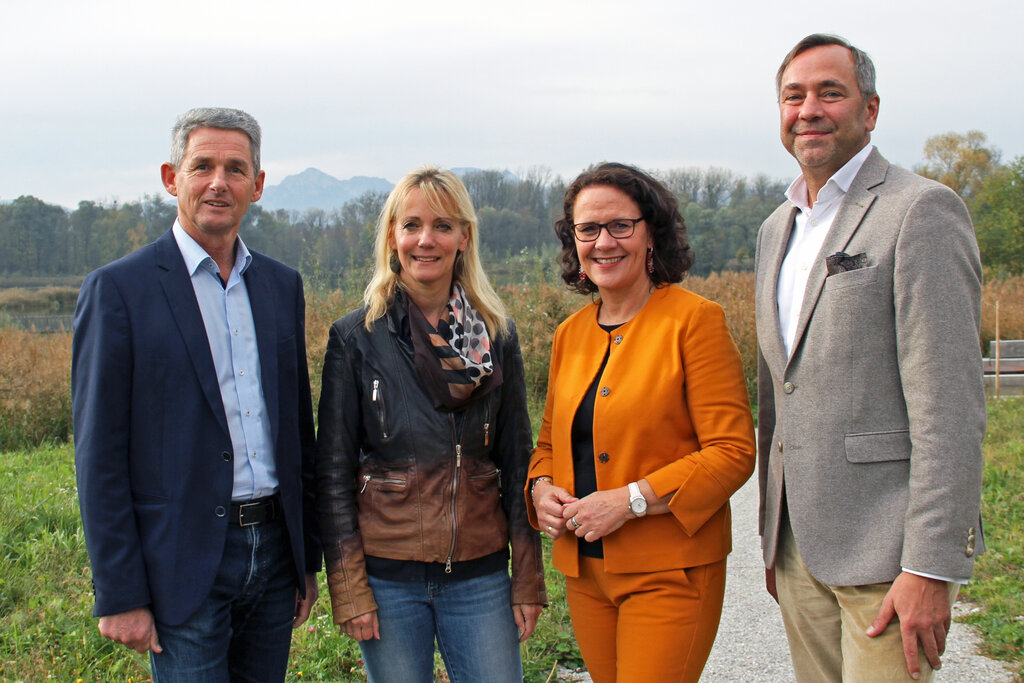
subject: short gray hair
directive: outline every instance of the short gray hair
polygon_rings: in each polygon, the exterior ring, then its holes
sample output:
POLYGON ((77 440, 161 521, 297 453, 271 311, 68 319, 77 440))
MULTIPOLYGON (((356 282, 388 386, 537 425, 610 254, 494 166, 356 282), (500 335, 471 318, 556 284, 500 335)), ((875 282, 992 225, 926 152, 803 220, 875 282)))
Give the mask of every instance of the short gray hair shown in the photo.
POLYGON ((787 54, 778 70, 776 77, 776 84, 777 96, 781 95, 782 79, 785 71, 796 56, 815 47, 833 45, 837 45, 847 49, 851 52, 854 63, 855 77, 862 97, 866 98, 876 94, 875 77, 875 68, 869 56, 863 51, 855 47, 842 37, 830 34, 817 33, 809 35, 803 39, 787 54))
POLYGON ((246 134, 250 141, 250 149, 255 175, 260 172, 260 158, 261 130, 257 121, 246 112, 236 109, 216 107, 203 107, 189 110, 178 117, 172 132, 172 139, 170 151, 170 164, 178 170, 184 159, 189 136, 196 129, 205 127, 229 130, 237 130, 246 134))

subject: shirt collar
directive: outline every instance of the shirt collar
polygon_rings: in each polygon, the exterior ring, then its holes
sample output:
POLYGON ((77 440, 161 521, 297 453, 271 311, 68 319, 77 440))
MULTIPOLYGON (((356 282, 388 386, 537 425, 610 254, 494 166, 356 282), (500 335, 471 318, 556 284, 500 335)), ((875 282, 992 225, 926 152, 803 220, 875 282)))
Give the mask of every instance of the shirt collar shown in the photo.
MULTIPOLYGON (((172 228, 172 232, 186 265, 187 270, 191 277, 205 261, 213 264, 213 259, 198 242, 184 230, 177 218, 172 228)), ((235 262, 232 270, 240 277, 249 266, 252 260, 251 254, 245 245, 240 236, 236 236, 235 262)))
MULTIPOLYGON (((853 180, 870 154, 875 147, 869 143, 837 171, 833 175, 818 193, 818 202, 827 202, 844 195, 848 192, 853 180)), ((786 197, 794 204, 803 211, 809 211, 807 185, 802 173, 790 184, 785 193, 786 197)))

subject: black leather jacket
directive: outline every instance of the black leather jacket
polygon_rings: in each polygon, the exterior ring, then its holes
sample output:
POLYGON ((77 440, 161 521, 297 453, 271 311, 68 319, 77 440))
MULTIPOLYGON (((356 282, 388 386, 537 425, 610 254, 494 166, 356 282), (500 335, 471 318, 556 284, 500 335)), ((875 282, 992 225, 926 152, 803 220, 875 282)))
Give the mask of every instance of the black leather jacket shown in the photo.
POLYGON ((540 540, 528 523, 523 492, 533 438, 526 406, 523 364, 514 325, 507 336, 492 340, 492 352, 502 370, 504 384, 455 413, 437 410, 418 379, 404 306, 397 302, 368 332, 364 326, 365 309, 358 309, 332 324, 323 370, 317 451, 318 506, 334 620, 337 624, 377 609, 366 578, 365 556, 424 562, 452 563, 476 559, 512 547, 512 604, 546 604, 540 540))

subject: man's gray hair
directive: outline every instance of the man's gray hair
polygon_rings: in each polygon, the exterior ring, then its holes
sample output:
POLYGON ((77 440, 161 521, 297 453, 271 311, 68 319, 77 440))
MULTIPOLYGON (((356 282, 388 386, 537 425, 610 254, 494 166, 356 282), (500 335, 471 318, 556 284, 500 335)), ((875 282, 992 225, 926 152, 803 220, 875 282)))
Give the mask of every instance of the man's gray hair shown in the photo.
POLYGON ((817 33, 808 36, 803 39, 787 54, 777 72, 776 81, 777 96, 781 95, 782 79, 785 71, 795 57, 806 51, 819 46, 837 45, 847 49, 851 52, 854 62, 855 75, 862 98, 866 98, 876 94, 875 79, 875 68, 869 56, 863 51, 855 47, 842 37, 836 35, 817 33))
POLYGON ((261 129, 258 123, 251 115, 238 109, 214 107, 203 107, 189 110, 178 117, 172 132, 172 139, 170 153, 170 163, 175 169, 179 169, 184 159, 189 136, 194 130, 204 127, 241 131, 249 137, 254 174, 258 174, 260 170, 261 129))

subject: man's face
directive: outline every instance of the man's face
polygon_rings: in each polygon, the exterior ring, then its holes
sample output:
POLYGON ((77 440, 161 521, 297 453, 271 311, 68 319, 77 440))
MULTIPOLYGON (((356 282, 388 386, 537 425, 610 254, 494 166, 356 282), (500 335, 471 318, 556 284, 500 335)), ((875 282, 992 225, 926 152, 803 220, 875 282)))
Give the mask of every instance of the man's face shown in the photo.
POLYGON ((261 197, 265 177, 263 172, 256 173, 252 161, 249 138, 243 131, 203 127, 195 130, 189 136, 184 157, 180 166, 176 169, 166 162, 161 169, 162 180, 168 192, 178 198, 178 216, 183 228, 202 245, 210 238, 227 237, 233 238, 251 202, 257 201, 261 197))
POLYGON ((836 45, 827 45, 809 49, 795 57, 784 72, 779 97, 782 143, 797 160, 805 176, 815 179, 821 186, 870 141, 870 132, 874 129, 878 112, 879 100, 877 94, 863 99, 856 81, 853 57, 847 48, 836 45))

